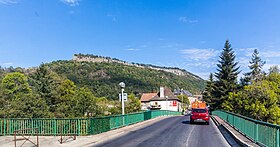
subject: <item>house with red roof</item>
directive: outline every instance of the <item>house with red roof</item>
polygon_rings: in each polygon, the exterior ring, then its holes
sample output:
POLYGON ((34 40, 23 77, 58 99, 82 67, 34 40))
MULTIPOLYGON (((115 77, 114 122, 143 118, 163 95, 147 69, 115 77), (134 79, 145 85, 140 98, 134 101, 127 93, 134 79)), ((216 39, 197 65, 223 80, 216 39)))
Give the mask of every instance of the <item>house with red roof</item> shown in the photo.
POLYGON ((163 110, 180 111, 178 112, 182 111, 181 102, 181 100, 176 97, 173 93, 168 87, 160 87, 160 91, 156 93, 143 93, 140 100, 141 102, 141 109, 144 110, 163 110))

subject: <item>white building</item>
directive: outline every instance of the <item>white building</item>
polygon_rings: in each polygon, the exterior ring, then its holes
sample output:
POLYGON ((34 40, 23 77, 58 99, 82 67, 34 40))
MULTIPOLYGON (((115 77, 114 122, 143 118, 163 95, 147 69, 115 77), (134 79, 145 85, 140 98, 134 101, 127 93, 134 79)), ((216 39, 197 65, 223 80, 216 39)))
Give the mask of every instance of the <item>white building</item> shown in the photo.
POLYGON ((165 87, 160 87, 160 91, 157 93, 144 93, 141 98, 140 100, 141 102, 141 109, 144 110, 149 110, 147 109, 154 110, 166 110, 177 111, 181 112, 182 110, 181 104, 181 100, 177 98, 169 88, 165 87))

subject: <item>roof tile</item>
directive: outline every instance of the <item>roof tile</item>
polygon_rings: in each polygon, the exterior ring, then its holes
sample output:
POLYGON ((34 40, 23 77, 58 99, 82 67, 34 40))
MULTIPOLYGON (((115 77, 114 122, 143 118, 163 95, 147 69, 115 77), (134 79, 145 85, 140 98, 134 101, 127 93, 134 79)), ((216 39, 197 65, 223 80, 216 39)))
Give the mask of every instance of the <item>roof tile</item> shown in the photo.
POLYGON ((150 101, 153 97, 157 95, 157 93, 143 93, 140 100, 142 102, 146 101, 150 101))

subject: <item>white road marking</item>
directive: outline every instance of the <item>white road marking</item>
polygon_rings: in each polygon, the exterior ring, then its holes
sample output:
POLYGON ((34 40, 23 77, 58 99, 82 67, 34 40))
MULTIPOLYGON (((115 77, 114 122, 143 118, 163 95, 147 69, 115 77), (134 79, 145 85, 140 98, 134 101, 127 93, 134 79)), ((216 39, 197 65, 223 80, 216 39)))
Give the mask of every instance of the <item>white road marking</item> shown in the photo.
POLYGON ((189 134, 186 141, 186 146, 188 146, 188 142, 190 138, 192 135, 192 133, 195 127, 193 125, 192 129, 189 134))

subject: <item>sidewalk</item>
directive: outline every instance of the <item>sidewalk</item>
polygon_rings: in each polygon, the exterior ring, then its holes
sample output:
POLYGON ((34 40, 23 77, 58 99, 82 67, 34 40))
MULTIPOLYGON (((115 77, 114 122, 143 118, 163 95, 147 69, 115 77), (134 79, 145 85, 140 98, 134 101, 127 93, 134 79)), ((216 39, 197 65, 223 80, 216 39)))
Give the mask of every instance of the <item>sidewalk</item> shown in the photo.
MULTIPOLYGON (((60 136, 39 136, 39 146, 42 147, 67 147, 65 146, 77 147, 94 146, 100 144, 105 141, 119 137, 140 129, 150 125, 158 121, 165 119, 169 117, 174 117, 172 116, 161 116, 163 117, 159 117, 145 121, 137 123, 132 125, 117 129, 102 133, 94 135, 86 136, 77 136, 76 140, 70 139, 66 142, 62 144, 59 143, 60 136)), ((13 147, 14 145, 13 136, 0 136, 0 147, 13 147)), ((28 142, 24 143, 24 147, 28 147, 33 146, 35 146, 28 142)), ((25 140, 21 141, 17 141, 17 146, 20 146, 24 141, 25 140)), ((29 139, 36 143, 36 138, 33 136, 29 139)), ((20 136, 16 137, 20 139, 20 136)))
POLYGON ((249 147, 259 147, 259 145, 258 145, 252 141, 236 130, 226 122, 219 117, 217 116, 212 115, 214 116, 212 116, 218 124, 217 125, 223 126, 235 140, 239 145, 249 147))

